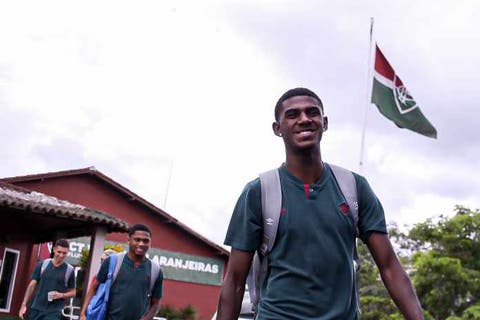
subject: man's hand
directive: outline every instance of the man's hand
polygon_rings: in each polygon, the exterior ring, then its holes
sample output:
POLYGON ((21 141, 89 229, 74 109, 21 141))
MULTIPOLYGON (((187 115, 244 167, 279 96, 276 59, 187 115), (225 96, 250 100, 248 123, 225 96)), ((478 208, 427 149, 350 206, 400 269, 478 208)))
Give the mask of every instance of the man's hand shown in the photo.
POLYGON ((88 290, 84 300, 83 305, 80 312, 80 320, 86 320, 86 313, 88 306, 88 305, 92 298, 95 294, 97 290, 100 283, 96 279, 96 277, 95 276, 90 287, 88 290))
POLYGON ((53 291, 49 292, 49 293, 52 300, 62 299, 66 298, 65 297, 64 293, 63 293, 56 291, 53 291))
POLYGON ((396 255, 387 234, 373 232, 369 237, 367 241, 367 245, 378 267, 382 279, 391 297, 406 320, 424 320, 423 312, 415 291, 407 274, 403 268, 396 255))
POLYGON ((22 319, 24 319, 24 316, 27 310, 27 306, 22 304, 22 305, 19 312, 19 317, 22 319))
POLYGON ((252 261, 254 253, 252 252, 243 251, 232 248, 226 273, 222 286, 219 299, 217 319, 221 320, 232 319, 237 319, 239 315, 244 294, 246 280, 252 261))
POLYGON ((141 320, 152 320, 154 316, 158 313, 158 311, 160 308, 160 299, 155 298, 151 298, 150 303, 150 307, 147 311, 140 319, 141 320))
POLYGON ((35 291, 37 283, 37 281, 38 280, 32 279, 28 285, 25 293, 21 307, 19 313, 19 317, 22 319, 24 319, 25 314, 27 310, 27 305, 28 303, 31 299, 35 291))

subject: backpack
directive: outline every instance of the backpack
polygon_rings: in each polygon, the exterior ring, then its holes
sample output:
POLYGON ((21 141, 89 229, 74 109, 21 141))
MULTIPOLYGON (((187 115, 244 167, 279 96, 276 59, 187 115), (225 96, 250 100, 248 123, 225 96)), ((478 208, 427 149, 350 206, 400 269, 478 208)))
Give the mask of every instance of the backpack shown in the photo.
MULTIPOLYGON (((260 174, 262 214, 263 222, 263 238, 260 248, 255 252, 250 270, 246 281, 253 310, 256 314, 260 293, 260 287, 268 270, 268 255, 274 245, 279 221, 282 204, 282 191, 278 168, 260 174)), ((335 181, 347 203, 354 219, 355 229, 355 236, 359 237, 358 222, 358 206, 356 182, 352 172, 341 167, 329 164, 335 181)), ((356 244, 355 244, 353 258, 357 278, 360 267, 358 254, 356 244)), ((359 299, 358 286, 355 280, 355 291, 357 303, 359 309, 359 299)))
MULTIPOLYGON (((68 281, 71 275, 74 270, 74 267, 70 264, 65 262, 67 266, 67 269, 65 273, 64 284, 65 282, 65 287, 68 288, 68 281)), ((52 260, 53 259, 49 258, 44 260, 43 261, 41 266, 40 275, 42 275, 48 265, 52 260)))
POLYGON ((114 255, 110 255, 109 266, 107 280, 99 285, 95 294, 92 298, 88 305, 86 313, 86 320, 102 320, 106 318, 107 308, 109 296, 110 286, 111 288, 112 279, 115 268, 117 264, 117 254, 112 254, 114 255))
MULTIPOLYGON (((126 252, 119 253, 110 255, 108 274, 105 282, 100 284, 94 296, 87 307, 86 318, 88 320, 102 320, 106 318, 106 314, 108 302, 110 287, 115 280, 118 274, 124 259, 126 252)), ((160 265, 155 261, 151 260, 151 266, 149 296, 151 296, 152 291, 160 272, 160 265)))

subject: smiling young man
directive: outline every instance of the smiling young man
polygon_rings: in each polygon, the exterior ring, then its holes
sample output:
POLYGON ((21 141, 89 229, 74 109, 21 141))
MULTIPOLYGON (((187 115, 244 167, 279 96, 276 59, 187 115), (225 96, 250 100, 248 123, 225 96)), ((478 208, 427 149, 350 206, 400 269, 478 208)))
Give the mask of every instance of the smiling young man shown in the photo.
POLYGON ((27 311, 28 305, 33 295, 33 300, 28 313, 26 319, 31 320, 48 320, 61 319, 61 311, 65 304, 65 300, 74 297, 76 292, 75 287, 75 276, 72 270, 74 269, 64 261, 69 251, 69 244, 67 240, 63 239, 59 239, 55 243, 52 250, 53 258, 45 261, 40 261, 36 266, 33 272, 31 280, 27 288, 19 313, 19 318, 24 319, 27 311), (71 268, 70 272, 67 271, 71 268))
MULTIPOLYGON (((128 236, 128 252, 124 257, 118 273, 111 286, 109 295, 107 315, 106 319, 111 320, 151 320, 156 314, 160 305, 160 299, 162 295, 162 290, 163 274, 160 269, 159 274, 150 293, 150 281, 152 266, 152 261, 145 256, 150 247, 151 241, 151 233, 149 228, 142 224, 135 224, 129 229, 128 236)), ((111 257, 110 255, 103 263, 86 296, 80 315, 80 320, 86 320, 86 310, 100 283, 104 283, 107 279, 109 264, 111 257)))
MULTIPOLYGON (((355 240, 355 222, 328 164, 322 161, 320 142, 329 125, 321 101, 315 93, 305 88, 295 88, 282 95, 275 106, 275 121, 272 126, 274 134, 283 139, 286 156, 285 162, 279 169, 282 192, 282 206, 275 243, 268 256, 268 269, 260 291, 260 298, 256 320, 311 319, 323 320, 334 319, 358 319, 353 259, 355 240)), ((258 178, 245 187, 235 207, 224 243, 232 248, 226 273, 220 295, 217 320, 228 320, 237 319, 244 292, 246 278, 255 252, 262 244, 263 230, 260 182, 258 178)), ((367 244, 379 268, 383 280, 391 296, 406 319, 423 319, 421 307, 408 277, 398 260, 388 239, 383 208, 363 176, 354 174, 357 189, 359 217, 358 226, 360 238, 367 244)))

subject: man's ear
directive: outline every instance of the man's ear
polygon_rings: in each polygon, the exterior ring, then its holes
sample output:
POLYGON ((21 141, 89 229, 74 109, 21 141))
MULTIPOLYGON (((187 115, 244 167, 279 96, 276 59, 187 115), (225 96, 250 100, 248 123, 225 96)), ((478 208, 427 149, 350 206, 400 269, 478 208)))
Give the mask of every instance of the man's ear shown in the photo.
POLYGON ((328 117, 324 116, 323 119, 323 131, 327 131, 328 127, 328 117))
POLYGON ((275 121, 275 122, 272 123, 272 127, 274 134, 280 137, 282 136, 282 135, 280 131, 280 127, 279 123, 275 121))

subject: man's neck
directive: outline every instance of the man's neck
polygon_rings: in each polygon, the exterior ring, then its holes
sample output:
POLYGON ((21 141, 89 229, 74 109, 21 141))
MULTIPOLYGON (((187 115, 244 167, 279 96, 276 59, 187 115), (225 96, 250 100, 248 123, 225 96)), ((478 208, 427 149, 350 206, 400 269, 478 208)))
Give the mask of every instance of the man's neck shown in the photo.
POLYGON ((320 152, 313 152, 304 154, 298 153, 287 153, 285 164, 287 171, 302 181, 307 184, 312 184, 318 181, 323 174, 324 166, 322 161, 320 152))
POLYGON ((145 262, 146 256, 138 256, 133 253, 129 251, 128 253, 128 257, 135 263, 142 263, 144 260, 145 262))
POLYGON ((56 267, 57 267, 63 264, 64 260, 58 261, 60 260, 56 260, 54 257, 52 260, 52 264, 56 267))

